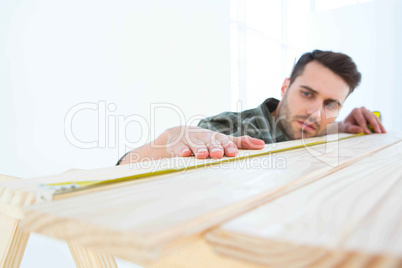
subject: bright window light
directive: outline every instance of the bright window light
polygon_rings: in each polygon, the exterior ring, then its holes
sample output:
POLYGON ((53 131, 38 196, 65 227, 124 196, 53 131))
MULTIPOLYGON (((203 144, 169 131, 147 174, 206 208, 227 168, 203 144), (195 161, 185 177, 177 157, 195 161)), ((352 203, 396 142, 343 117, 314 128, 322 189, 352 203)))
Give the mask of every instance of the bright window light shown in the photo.
POLYGON ((328 10, 332 9, 339 8, 347 6, 356 4, 357 2, 357 0, 315 0, 315 10, 318 11, 328 10))

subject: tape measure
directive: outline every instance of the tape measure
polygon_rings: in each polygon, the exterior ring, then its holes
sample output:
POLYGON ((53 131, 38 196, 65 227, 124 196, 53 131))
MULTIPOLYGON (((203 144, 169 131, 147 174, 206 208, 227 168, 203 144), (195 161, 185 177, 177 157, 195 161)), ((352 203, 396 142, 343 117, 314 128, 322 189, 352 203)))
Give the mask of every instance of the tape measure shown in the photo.
POLYGON ((172 173, 216 165, 224 163, 242 160, 266 155, 270 154, 283 152, 303 148, 307 146, 312 146, 352 138, 366 134, 364 133, 357 134, 328 141, 325 140, 312 142, 285 148, 256 153, 251 155, 246 155, 229 158, 223 158, 213 162, 199 162, 194 165, 176 168, 171 168, 138 174, 126 177, 112 179, 71 182, 44 184, 40 184, 38 190, 38 200, 43 200, 48 201, 53 200, 54 196, 97 187, 103 186, 126 181, 130 181, 149 178, 159 175, 172 173))
MULTIPOLYGON (((380 121, 381 123, 382 121, 381 113, 378 111, 374 111, 372 112, 380 121)), ((370 125, 368 125, 370 131, 373 133, 375 132, 372 126, 370 125)))

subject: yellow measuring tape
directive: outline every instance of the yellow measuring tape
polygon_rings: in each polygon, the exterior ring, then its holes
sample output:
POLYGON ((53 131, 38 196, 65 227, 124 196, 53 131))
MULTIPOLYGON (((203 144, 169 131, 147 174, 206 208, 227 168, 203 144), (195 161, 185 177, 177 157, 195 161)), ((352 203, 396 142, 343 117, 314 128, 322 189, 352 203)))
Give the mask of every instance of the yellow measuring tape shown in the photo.
MULTIPOLYGON (((374 111, 372 112, 380 121, 381 122, 382 120, 381 113, 378 111, 374 111)), ((368 126, 371 132, 374 132, 374 130, 372 126, 370 125, 368 126)))
POLYGON ((80 181, 76 182, 69 182, 45 184, 39 185, 39 194, 40 199, 51 200, 54 195, 63 194, 107 185, 122 182, 148 178, 159 175, 172 173, 189 170, 225 163, 262 156, 270 154, 283 152, 303 148, 307 146, 311 146, 323 144, 331 142, 338 141, 364 135, 366 135, 363 133, 353 135, 330 141, 322 140, 284 148, 247 155, 239 156, 231 158, 224 158, 214 162, 197 163, 194 165, 160 170, 138 174, 126 177, 112 179, 80 181))

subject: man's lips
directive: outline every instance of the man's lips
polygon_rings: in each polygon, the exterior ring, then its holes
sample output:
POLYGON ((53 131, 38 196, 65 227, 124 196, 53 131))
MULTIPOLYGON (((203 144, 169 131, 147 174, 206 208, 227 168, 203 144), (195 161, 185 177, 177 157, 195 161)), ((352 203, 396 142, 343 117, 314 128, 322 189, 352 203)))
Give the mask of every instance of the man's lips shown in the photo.
POLYGON ((302 121, 297 121, 302 128, 309 131, 314 131, 316 129, 314 125, 314 123, 310 123, 302 121))

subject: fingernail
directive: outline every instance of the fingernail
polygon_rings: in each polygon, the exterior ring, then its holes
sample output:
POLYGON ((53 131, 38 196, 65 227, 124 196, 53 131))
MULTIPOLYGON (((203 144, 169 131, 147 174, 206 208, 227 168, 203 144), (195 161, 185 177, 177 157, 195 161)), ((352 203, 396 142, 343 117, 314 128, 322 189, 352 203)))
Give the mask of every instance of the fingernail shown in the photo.
POLYGON ((236 149, 234 148, 229 148, 228 147, 227 152, 231 154, 236 152, 236 149))
POLYGON ((187 148, 185 148, 184 150, 183 148, 183 153, 189 152, 191 150, 187 148))
POLYGON ((214 150, 213 148, 211 152, 215 152, 220 151, 222 150, 219 148, 214 148, 214 150))
POLYGON ((204 152, 208 152, 207 149, 200 149, 196 152, 200 153, 204 152))

